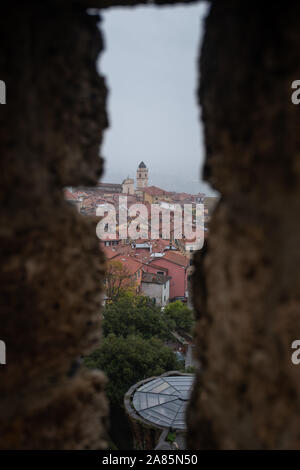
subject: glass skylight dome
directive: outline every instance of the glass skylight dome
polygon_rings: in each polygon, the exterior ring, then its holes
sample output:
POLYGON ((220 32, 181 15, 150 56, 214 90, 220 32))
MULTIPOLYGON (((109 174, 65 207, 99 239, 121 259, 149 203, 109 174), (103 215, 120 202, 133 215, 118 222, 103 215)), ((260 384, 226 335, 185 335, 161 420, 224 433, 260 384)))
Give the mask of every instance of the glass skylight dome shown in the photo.
POLYGON ((176 429, 186 431, 185 414, 186 408, 190 395, 195 376, 191 375, 179 375, 177 376, 162 376, 152 380, 140 386, 135 392, 132 399, 132 404, 137 413, 146 420, 159 426, 163 427, 176 429))

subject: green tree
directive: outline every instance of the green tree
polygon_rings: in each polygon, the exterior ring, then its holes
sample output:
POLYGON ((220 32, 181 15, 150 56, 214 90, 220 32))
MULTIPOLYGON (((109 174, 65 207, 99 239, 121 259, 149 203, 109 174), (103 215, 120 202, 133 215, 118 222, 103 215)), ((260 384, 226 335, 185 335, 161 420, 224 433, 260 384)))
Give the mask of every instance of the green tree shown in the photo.
POLYGON ((168 322, 173 322, 176 330, 183 330, 190 334, 194 325, 194 316, 193 311, 188 308, 185 304, 178 300, 167 305, 164 310, 164 314, 165 314, 168 322))
POLYGON ((110 260, 107 265, 105 277, 105 281, 107 297, 111 300, 118 299, 122 292, 126 283, 128 283, 130 279, 130 274, 126 267, 124 267, 122 263, 118 260, 110 260))
POLYGON ((179 370, 181 366, 172 350, 165 346, 158 338, 146 339, 138 335, 129 335, 125 337, 118 336, 110 334, 102 340, 101 346, 89 356, 84 359, 85 365, 90 368, 94 368, 103 370, 109 378, 109 382, 107 386, 107 395, 113 405, 122 405, 123 401, 124 395, 129 388, 137 382, 145 378, 158 375, 170 370, 179 370))
POLYGON ((150 298, 142 295, 135 295, 129 291, 121 294, 117 300, 107 303, 103 311, 103 320, 102 324, 104 336, 112 333, 118 336, 127 336, 131 334, 138 334, 147 339, 156 336, 165 339, 169 336, 169 325, 165 315, 160 308, 155 305, 150 298))

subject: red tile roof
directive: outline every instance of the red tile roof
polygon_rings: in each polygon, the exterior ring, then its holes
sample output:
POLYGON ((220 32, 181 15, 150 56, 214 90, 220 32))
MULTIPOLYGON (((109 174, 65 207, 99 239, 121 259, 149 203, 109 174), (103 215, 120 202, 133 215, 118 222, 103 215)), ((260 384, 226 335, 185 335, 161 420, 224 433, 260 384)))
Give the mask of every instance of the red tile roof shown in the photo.
POLYGON ((149 250, 141 250, 139 249, 136 253, 132 252, 131 255, 133 258, 144 264, 147 264, 151 258, 151 253, 150 255, 149 250))
POLYGON ((164 252, 166 248, 166 247, 170 245, 170 240, 162 239, 157 239, 159 240, 155 240, 155 241, 152 245, 152 252, 155 253, 164 252))
POLYGON ((112 259, 120 255, 119 254, 116 250, 115 250, 109 247, 103 245, 102 250, 104 253, 106 258, 108 259, 112 259))
POLYGON ((129 255, 125 255, 119 254, 118 257, 114 258, 114 260, 117 260, 121 262, 124 267, 128 270, 130 274, 133 274, 142 268, 143 264, 138 261, 134 259, 130 256, 129 255))
POLYGON ((150 186, 145 188, 142 188, 138 189, 146 193, 153 196, 162 196, 167 194, 168 193, 164 190, 158 187, 154 186, 150 186))
POLYGON ((183 255, 179 252, 175 251, 167 251, 163 258, 164 259, 174 263, 186 267, 184 268, 188 267, 190 261, 189 258, 183 255))

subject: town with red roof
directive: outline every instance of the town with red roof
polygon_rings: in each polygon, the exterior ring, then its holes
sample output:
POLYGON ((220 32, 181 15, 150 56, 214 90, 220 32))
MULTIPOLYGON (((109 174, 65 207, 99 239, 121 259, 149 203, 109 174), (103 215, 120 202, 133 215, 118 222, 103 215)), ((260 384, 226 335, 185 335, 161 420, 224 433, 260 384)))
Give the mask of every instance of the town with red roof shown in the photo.
MULTIPOLYGON (((147 210, 148 215, 140 223, 141 229, 146 227, 148 231, 148 236, 135 239, 131 239, 129 235, 125 238, 120 238, 118 231, 114 237, 102 237, 99 244, 108 262, 120 266, 128 276, 121 281, 124 288, 130 285, 136 293, 144 293, 149 296, 162 307, 168 303, 179 299, 184 302, 190 303, 190 275, 192 271, 192 254, 198 249, 195 236, 192 240, 185 237, 174 239, 174 211, 176 207, 184 207, 184 204, 204 204, 203 232, 205 241, 208 232, 207 228, 211 212, 212 200, 207 208, 206 205, 206 197, 204 193, 195 194, 170 192, 158 187, 148 185, 148 167, 141 161, 136 174, 136 188, 134 188, 134 179, 129 177, 123 180, 122 184, 102 183, 93 188, 66 188, 64 196, 67 202, 76 207, 79 213, 88 216, 97 216, 98 209, 105 208, 110 205, 116 208, 116 218, 119 219, 119 204, 121 196, 126 196, 126 207, 128 223, 136 218, 130 215, 131 208, 137 204, 142 204, 147 210), (151 239, 151 209, 154 205, 160 209, 170 210, 170 234, 167 239, 162 237, 151 239), (161 276, 165 277, 166 283, 161 283, 161 276)), ((162 217, 159 221, 159 231, 161 235, 162 217)))

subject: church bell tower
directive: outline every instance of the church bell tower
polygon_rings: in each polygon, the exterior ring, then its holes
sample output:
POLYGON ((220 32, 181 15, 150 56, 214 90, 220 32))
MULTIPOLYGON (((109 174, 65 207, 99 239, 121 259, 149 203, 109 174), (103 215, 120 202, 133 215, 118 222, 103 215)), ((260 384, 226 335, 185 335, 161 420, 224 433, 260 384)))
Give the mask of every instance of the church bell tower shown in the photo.
POLYGON ((136 177, 137 185, 137 189, 145 188, 148 187, 148 170, 144 162, 142 161, 139 165, 137 169, 136 177))

